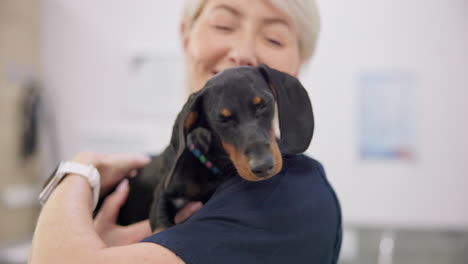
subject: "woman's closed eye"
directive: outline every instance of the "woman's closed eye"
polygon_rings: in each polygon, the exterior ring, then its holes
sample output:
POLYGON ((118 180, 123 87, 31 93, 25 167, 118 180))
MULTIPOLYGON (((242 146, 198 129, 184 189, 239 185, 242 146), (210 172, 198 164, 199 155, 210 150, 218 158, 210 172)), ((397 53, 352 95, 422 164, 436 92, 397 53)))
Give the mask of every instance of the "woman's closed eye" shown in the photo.
POLYGON ((283 45, 283 43, 281 41, 271 38, 266 37, 266 39, 269 43, 279 47, 282 47, 283 45))
POLYGON ((282 23, 275 23, 271 24, 267 24, 263 30, 263 37, 267 43, 277 47, 280 47, 287 46, 290 41, 294 38, 292 32, 282 23))
POLYGON ((212 26, 214 27, 214 28, 218 30, 223 31, 230 32, 234 30, 234 27, 229 25, 216 24, 212 26))

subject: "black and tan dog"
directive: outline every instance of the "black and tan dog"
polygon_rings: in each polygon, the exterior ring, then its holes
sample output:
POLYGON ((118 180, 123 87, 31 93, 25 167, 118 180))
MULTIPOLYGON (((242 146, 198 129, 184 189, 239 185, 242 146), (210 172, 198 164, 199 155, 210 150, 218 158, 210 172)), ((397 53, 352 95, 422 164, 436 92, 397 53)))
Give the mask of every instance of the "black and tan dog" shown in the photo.
POLYGON ((142 170, 141 175, 131 180, 129 199, 120 212, 119 220, 121 224, 129 224, 149 217, 153 230, 174 225, 173 219, 177 211, 189 201, 199 201, 206 202, 221 183, 229 177, 236 174, 248 181, 258 181, 270 178, 282 169, 282 157, 275 136, 273 121, 276 103, 278 107, 280 134, 280 144, 287 153, 300 153, 305 151, 310 144, 314 127, 314 120, 310 101, 306 91, 297 79, 285 73, 274 70, 264 65, 256 67, 239 67, 226 70, 214 76, 202 90, 191 95, 176 119, 170 144, 162 154, 153 159, 152 163, 142 170))

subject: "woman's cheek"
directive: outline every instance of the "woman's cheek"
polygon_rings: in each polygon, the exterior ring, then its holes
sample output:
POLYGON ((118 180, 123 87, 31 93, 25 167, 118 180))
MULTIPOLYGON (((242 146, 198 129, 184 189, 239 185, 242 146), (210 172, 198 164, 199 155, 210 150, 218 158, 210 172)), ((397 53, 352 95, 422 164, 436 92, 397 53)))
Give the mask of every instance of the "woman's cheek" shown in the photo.
POLYGON ((293 76, 297 76, 299 71, 300 66, 300 62, 299 55, 294 53, 292 53, 285 57, 285 60, 282 60, 283 63, 280 63, 280 71, 282 67, 285 67, 281 70, 293 76))
POLYGON ((194 57, 196 57, 198 61, 203 61, 210 64, 217 60, 222 54, 224 49, 226 48, 225 41, 222 37, 212 32, 207 28, 200 29, 194 36, 195 44, 193 47, 193 51, 194 57))
POLYGON ((294 76, 297 76, 300 66, 300 61, 298 51, 286 49, 282 51, 267 49, 269 48, 263 48, 262 55, 259 61, 268 65, 273 68, 278 69, 276 70, 282 71, 294 76))

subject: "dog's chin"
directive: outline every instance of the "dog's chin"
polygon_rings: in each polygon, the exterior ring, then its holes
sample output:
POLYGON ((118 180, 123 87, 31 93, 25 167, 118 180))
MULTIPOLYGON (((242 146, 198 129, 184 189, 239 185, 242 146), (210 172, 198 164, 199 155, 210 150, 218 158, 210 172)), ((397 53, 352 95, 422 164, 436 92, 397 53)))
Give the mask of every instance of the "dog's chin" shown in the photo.
POLYGON ((249 175, 243 175, 239 174, 240 177, 247 181, 257 182, 262 181, 269 179, 274 176, 274 174, 270 176, 270 175, 264 177, 260 177, 249 175))
MULTIPOLYGON (((275 164, 271 172, 264 176, 260 177, 253 173, 249 165, 247 156, 243 153, 237 152, 237 150, 232 144, 223 142, 222 143, 224 149, 228 154, 231 161, 240 177, 247 181, 261 181, 266 180, 274 176, 280 172, 283 166, 283 162, 276 140, 270 145, 270 150, 273 155, 274 162, 275 164)), ((274 134, 272 134, 272 138, 274 141, 274 134)))
POLYGON ((267 180, 271 178, 280 172, 282 166, 275 166, 274 170, 269 174, 265 176, 259 177, 249 170, 247 173, 238 173, 240 177, 247 181, 253 181, 255 182, 267 180))

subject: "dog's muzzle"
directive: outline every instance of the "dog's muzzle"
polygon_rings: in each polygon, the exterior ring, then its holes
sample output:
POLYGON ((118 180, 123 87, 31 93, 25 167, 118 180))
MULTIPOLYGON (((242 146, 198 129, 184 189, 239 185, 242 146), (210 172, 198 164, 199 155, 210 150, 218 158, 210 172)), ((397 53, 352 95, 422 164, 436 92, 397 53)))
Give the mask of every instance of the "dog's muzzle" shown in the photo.
POLYGON ((268 144, 256 144, 247 149, 245 153, 251 170, 256 176, 260 178, 264 178, 270 176, 273 171, 275 164, 273 157, 268 144))

